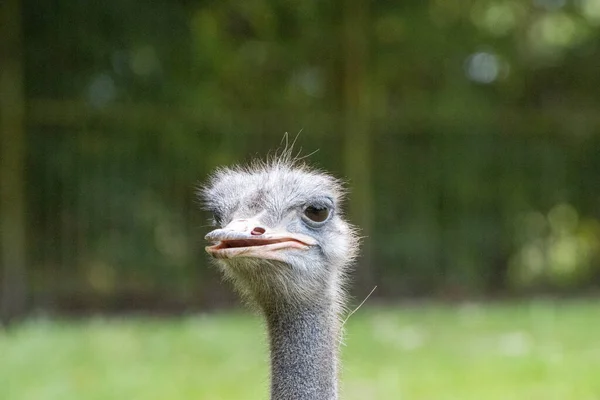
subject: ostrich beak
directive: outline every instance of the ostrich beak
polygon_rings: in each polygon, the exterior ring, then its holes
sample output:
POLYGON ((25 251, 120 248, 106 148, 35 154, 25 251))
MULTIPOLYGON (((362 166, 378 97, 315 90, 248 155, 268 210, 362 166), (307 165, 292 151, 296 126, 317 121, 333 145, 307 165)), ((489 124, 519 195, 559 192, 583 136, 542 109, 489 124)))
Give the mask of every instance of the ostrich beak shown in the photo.
POLYGON ((223 228, 214 230, 206 235, 205 239, 215 244, 205 247, 208 254, 216 258, 225 259, 243 257, 284 261, 279 250, 290 249, 305 250, 318 244, 314 238, 303 234, 291 233, 285 230, 276 230, 267 228, 256 219, 239 219, 233 221, 223 228))

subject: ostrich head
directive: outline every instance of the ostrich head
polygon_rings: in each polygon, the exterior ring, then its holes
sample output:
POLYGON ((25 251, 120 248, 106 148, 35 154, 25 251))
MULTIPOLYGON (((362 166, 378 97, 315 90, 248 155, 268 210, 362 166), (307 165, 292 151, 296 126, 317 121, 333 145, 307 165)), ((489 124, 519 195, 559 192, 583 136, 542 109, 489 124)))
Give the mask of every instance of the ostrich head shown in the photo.
POLYGON ((226 277, 231 280, 244 299, 265 311, 280 307, 294 307, 309 303, 333 301, 340 305, 341 288, 345 271, 357 252, 358 242, 354 228, 342 219, 341 201, 345 193, 341 182, 330 175, 310 168, 303 163, 292 158, 287 150, 282 156, 276 157, 266 162, 256 161, 245 167, 224 168, 216 171, 201 192, 206 207, 213 215, 216 229, 206 235, 206 239, 213 243, 205 249, 214 258, 226 277))

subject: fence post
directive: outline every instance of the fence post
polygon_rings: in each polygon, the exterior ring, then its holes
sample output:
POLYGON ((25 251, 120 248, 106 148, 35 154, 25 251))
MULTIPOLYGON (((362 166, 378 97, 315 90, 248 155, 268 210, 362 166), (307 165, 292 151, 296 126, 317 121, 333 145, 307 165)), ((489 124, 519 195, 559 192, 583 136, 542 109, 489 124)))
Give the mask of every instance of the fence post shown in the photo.
POLYGON ((363 242, 360 266, 356 272, 361 292, 367 292, 372 289, 375 281, 373 267, 371 260, 371 247, 369 243, 371 239, 373 220, 373 200, 371 176, 372 172, 371 147, 372 139, 370 130, 372 121, 369 87, 370 89, 368 67, 369 62, 368 49, 368 34, 370 19, 368 0, 343 0, 343 26, 342 30, 343 66, 344 75, 342 96, 344 140, 344 157, 345 171, 352 188, 352 200, 349 207, 351 220, 360 226, 362 236, 367 237, 363 242))
POLYGON ((26 304, 26 295, 25 208, 24 180, 25 154, 25 135, 24 116, 25 112, 22 63, 23 51, 21 39, 21 7, 20 0, 4 0, 0 5, 0 266, 2 273, 1 279, 0 316, 3 323, 24 313, 26 304))

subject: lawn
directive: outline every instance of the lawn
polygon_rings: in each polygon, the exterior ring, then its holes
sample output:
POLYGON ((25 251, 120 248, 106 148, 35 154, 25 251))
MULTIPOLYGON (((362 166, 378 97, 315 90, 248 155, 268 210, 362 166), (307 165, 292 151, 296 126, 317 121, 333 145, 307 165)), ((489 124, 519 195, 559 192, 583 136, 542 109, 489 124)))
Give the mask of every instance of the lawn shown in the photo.
MULTIPOLYGON (((537 302, 527 303, 449 306, 432 305, 385 307, 362 307, 348 322, 343 358, 342 398, 349 400, 381 399, 534 400, 600 400, 600 302, 537 302)), ((223 314, 164 319, 140 317, 120 318, 95 318, 73 321, 34 319, 0 334, 0 400, 93 400, 268 399, 268 358, 264 332, 258 318, 241 311, 223 314)))

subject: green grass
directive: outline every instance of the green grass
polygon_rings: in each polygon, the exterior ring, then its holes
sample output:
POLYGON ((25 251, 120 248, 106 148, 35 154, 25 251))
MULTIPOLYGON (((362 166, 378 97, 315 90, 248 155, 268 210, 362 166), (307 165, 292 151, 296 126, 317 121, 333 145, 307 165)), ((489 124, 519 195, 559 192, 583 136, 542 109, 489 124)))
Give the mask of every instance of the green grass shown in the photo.
MULTIPOLYGON (((433 306, 382 308, 362 308, 349 320, 343 355, 342 398, 349 400, 391 399, 580 400, 600 399, 600 303, 569 302, 565 303, 534 303, 449 307, 433 306)), ((0 334, 0 400, 93 400, 268 399, 268 358, 264 332, 258 318, 244 312, 163 320, 147 318, 91 319, 80 321, 62 321, 35 319, 0 334)))

